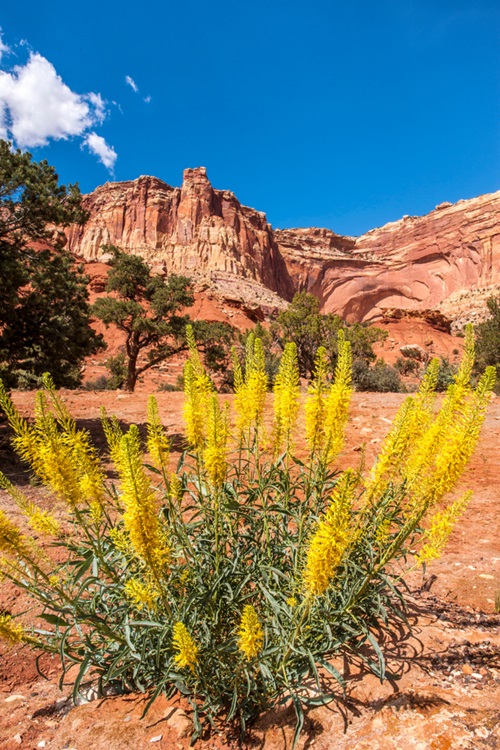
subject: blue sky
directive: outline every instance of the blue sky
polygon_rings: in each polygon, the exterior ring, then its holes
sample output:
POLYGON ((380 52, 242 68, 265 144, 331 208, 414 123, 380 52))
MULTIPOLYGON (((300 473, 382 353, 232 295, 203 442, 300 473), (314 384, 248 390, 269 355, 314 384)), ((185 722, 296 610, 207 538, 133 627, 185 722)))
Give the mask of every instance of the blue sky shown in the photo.
POLYGON ((500 3, 496 0, 336 0, 227 2, 192 0, 139 3, 88 0, 84 3, 26 1, 1 5, 2 51, 0 67, 0 131, 56 167, 63 182, 78 182, 85 192, 110 179, 124 180, 151 173, 174 185, 181 185, 183 168, 204 165, 214 187, 232 190, 242 202, 265 212, 274 227, 324 225, 342 234, 358 234, 404 215, 424 214, 439 204, 500 189, 500 3))

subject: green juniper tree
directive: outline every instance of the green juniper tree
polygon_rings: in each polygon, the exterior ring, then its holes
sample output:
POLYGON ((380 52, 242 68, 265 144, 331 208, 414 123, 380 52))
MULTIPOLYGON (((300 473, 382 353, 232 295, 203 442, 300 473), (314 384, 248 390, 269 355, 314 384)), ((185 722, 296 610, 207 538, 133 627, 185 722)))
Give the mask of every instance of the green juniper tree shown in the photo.
POLYGON ((387 332, 379 328, 357 324, 349 324, 337 315, 320 313, 320 302, 314 295, 306 292, 296 293, 288 308, 279 314, 273 328, 275 332, 285 342, 292 342, 296 343, 300 374, 304 377, 311 378, 314 370, 315 356, 319 345, 325 346, 330 359, 330 364, 334 369, 337 358, 338 331, 344 329, 346 339, 350 342, 354 361, 360 360, 367 365, 377 359, 373 349, 373 344, 386 338, 387 332))
POLYGON ((65 237, 61 229, 71 223, 83 223, 87 216, 81 205, 81 195, 77 185, 59 186, 57 172, 45 161, 33 162, 31 154, 12 149, 9 143, 0 140, 0 374, 11 386, 36 384, 43 372, 50 371, 57 386, 76 386, 81 380, 80 366, 84 357, 95 352, 104 345, 102 339, 91 328, 87 286, 88 280, 82 269, 64 248, 65 237))
MULTIPOLYGON (((187 314, 181 314, 182 309, 192 305, 194 300, 189 278, 173 274, 167 279, 152 274, 150 268, 142 258, 121 251, 113 245, 106 245, 103 250, 112 254, 111 266, 105 290, 113 295, 100 298, 93 304, 93 314, 107 326, 114 325, 125 334, 125 365, 126 373, 123 384, 124 389, 133 392, 140 375, 155 365, 187 348, 185 333, 187 324, 192 322, 187 314)), ((195 321, 193 325, 195 335, 204 350, 205 360, 212 370, 218 370, 226 359, 226 350, 232 336, 232 328, 226 324, 195 321)))

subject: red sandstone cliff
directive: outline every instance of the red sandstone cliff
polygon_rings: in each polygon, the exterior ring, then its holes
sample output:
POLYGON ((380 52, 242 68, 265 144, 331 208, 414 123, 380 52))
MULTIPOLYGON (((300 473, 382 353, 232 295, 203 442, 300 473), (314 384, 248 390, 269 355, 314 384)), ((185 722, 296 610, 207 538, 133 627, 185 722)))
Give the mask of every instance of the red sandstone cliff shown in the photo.
POLYGON ((215 286, 239 279, 257 282, 286 299, 293 295, 293 286, 274 240, 272 229, 267 222, 265 214, 241 205, 232 192, 213 190, 204 168, 185 170, 182 188, 173 188, 155 177, 141 177, 134 181, 106 184, 84 198, 84 206, 91 214, 85 226, 73 226, 68 231, 69 249, 89 260, 101 258, 103 244, 114 244, 126 251, 140 255, 153 265, 170 273, 183 273, 192 277, 201 277, 215 286))
POLYGON ((357 238, 340 238, 331 232, 313 229, 283 230, 275 233, 278 245, 292 276, 300 287, 318 295, 326 312, 334 311, 351 320, 377 320, 387 308, 416 310, 438 308, 450 315, 454 314, 453 305, 446 305, 446 300, 457 295, 473 304, 475 298, 483 299, 500 286, 500 192, 453 204, 443 204, 424 217, 407 217, 374 230, 357 238))
POLYGON ((288 299, 298 290, 310 291, 319 296, 324 312, 336 312, 350 320, 377 320, 389 309, 437 309, 449 316, 465 320, 475 315, 474 310, 482 308, 486 297, 500 288, 500 192, 453 204, 443 204, 424 217, 406 217, 357 238, 339 236, 330 230, 313 228, 273 230, 263 213, 241 205, 232 193, 213 189, 203 168, 185 170, 182 188, 174 188, 154 177, 141 177, 134 181, 106 184, 84 198, 91 217, 83 227, 71 227, 68 232, 69 248, 89 261, 100 257, 102 244, 113 243, 126 251, 140 254, 159 270, 189 274, 227 297, 251 303, 258 300, 269 307, 288 299))

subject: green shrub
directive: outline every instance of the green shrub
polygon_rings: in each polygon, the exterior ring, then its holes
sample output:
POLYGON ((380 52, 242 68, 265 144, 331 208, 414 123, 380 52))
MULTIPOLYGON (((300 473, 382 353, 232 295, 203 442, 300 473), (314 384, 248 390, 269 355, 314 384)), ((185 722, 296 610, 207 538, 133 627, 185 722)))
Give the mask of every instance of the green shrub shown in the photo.
POLYGON ((356 386, 357 390, 365 391, 384 392, 401 392, 405 390, 398 371, 379 358, 373 366, 369 366, 364 360, 358 360, 354 362, 353 369, 353 380, 356 386))
POLYGON ((305 401, 305 458, 296 458, 297 422, 301 401, 296 346, 286 345, 275 382, 272 408, 269 402, 263 347, 258 339, 248 342, 245 368, 235 367, 234 421, 230 425, 228 410, 221 405, 190 337, 190 354, 184 374, 186 435, 189 445, 172 472, 167 441, 154 397, 148 403, 146 458, 136 425, 123 434, 117 420, 102 419, 119 484, 108 481, 87 433, 78 429, 47 378, 45 391, 37 395, 35 423, 22 419, 3 389, 0 402, 14 430, 14 446, 40 479, 68 508, 64 527, 0 475, 0 481, 24 515, 33 535, 28 536, 0 510, 1 572, 37 601, 45 626, 28 628, 8 614, 0 615, 0 634, 14 644, 23 642, 61 655, 63 672, 79 663, 74 696, 88 671, 99 677, 100 685, 118 681, 131 690, 149 691, 151 702, 161 693, 182 692, 192 705, 196 739, 205 724, 219 717, 245 725, 261 711, 291 699, 297 715, 296 744, 307 707, 332 701, 345 684, 331 660, 336 655, 361 657, 382 680, 386 668, 378 634, 401 626, 405 604, 400 582, 406 568, 425 563, 440 555, 456 519, 465 509, 471 493, 453 501, 449 496, 477 442, 495 375, 488 369, 474 392, 469 383, 474 348, 469 331, 464 362, 438 413, 433 408, 438 362, 431 363, 417 395, 403 402, 376 462, 366 478, 349 468, 341 473, 333 467, 342 447, 351 390, 351 348, 340 333, 335 378, 330 382, 326 349, 317 350, 314 377, 305 401), (51 560, 38 541, 44 538, 56 555, 51 560))
POLYGON ((394 366, 397 371, 403 376, 412 375, 417 375, 420 370, 420 363, 416 360, 411 358, 403 357, 398 357, 396 361, 394 366))

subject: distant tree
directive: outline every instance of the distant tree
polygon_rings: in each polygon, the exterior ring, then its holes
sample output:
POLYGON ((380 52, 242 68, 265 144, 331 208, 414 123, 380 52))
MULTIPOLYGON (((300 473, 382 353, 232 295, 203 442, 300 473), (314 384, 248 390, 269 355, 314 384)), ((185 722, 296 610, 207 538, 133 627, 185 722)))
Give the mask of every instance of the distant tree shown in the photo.
POLYGON ((357 324, 349 324, 337 315, 331 314, 320 314, 320 302, 314 295, 304 292, 296 294, 288 308, 279 314, 273 329, 278 332, 284 342, 291 341, 297 345, 299 366, 301 375, 308 378, 312 376, 316 351, 320 345, 325 346, 331 360, 331 366, 336 367, 338 332, 342 328, 351 344, 354 361, 361 360, 367 363, 375 360, 376 356, 373 350, 373 344, 386 338, 387 332, 379 328, 357 324))
MULTIPOLYGON (((192 322, 187 314, 180 314, 183 309, 192 305, 194 300, 190 280, 184 276, 172 275, 166 279, 152 273, 149 267, 142 258, 122 252, 116 246, 108 245, 102 249, 112 254, 111 267, 107 280, 106 291, 113 295, 100 298, 93 305, 93 314, 107 326, 114 325, 125 334, 125 354, 123 386, 125 390, 134 391, 139 376, 155 365, 187 348, 185 336, 186 325, 192 322)), ((193 326, 196 337, 205 356, 206 363, 213 371, 224 366, 223 362, 227 354, 224 346, 231 338, 231 327, 221 323, 208 323, 204 321, 194 321, 193 326)), ((119 364, 113 359, 114 375, 118 374, 119 364)))
POLYGON ((49 370, 57 386, 75 386, 81 381, 81 365, 83 358, 104 346, 103 339, 90 328, 90 308, 88 302, 87 279, 82 268, 64 248, 65 237, 61 229, 71 223, 82 223, 87 216, 81 205, 81 195, 77 185, 61 186, 54 168, 45 161, 33 162, 31 154, 12 149, 10 144, 0 140, 0 376, 10 385, 35 385, 42 373, 49 370))
POLYGON ((477 325, 475 330, 476 336, 476 368, 478 372, 483 372, 486 367, 492 365, 496 367, 497 371, 497 383, 496 388, 498 393, 500 385, 500 297, 490 297, 487 301, 487 306, 491 316, 489 319, 477 325))

